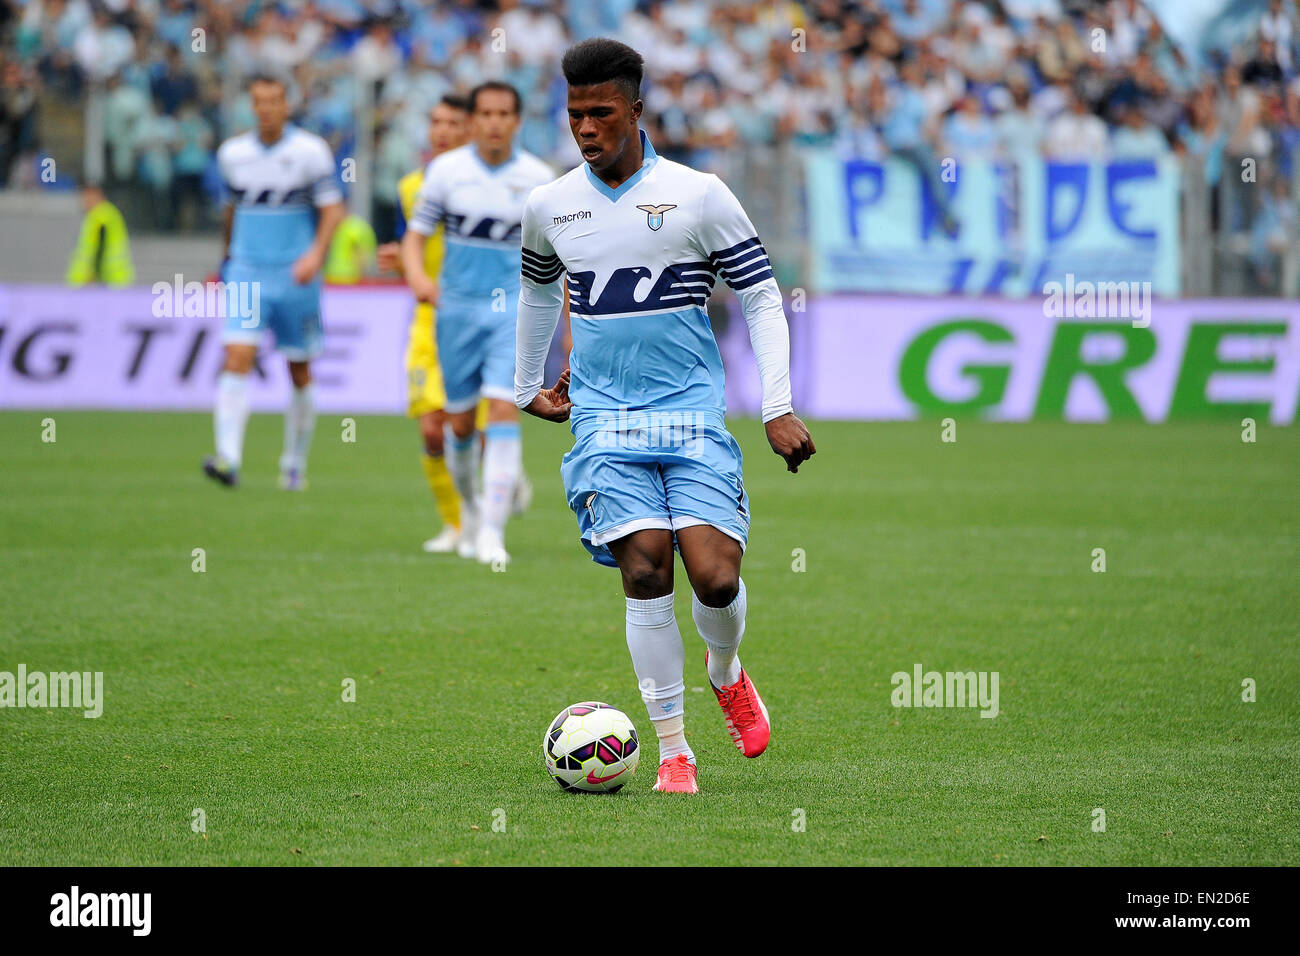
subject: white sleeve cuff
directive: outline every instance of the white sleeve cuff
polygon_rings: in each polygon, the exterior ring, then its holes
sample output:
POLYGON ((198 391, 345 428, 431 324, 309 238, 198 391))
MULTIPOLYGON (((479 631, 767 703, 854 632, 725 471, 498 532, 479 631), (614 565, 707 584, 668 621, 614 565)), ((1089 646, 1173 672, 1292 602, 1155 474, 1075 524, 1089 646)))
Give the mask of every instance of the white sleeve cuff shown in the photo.
POLYGON ((764 423, 793 411, 789 373, 789 333, 779 288, 773 278, 736 292, 748 326, 751 343, 756 357, 762 388, 762 419, 764 423))

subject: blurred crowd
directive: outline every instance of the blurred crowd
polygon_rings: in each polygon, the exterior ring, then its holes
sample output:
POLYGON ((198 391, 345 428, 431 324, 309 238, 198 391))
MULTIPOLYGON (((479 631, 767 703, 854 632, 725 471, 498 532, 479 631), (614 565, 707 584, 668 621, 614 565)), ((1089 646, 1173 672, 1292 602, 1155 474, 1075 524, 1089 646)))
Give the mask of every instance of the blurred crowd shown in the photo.
POLYGON ((567 44, 592 35, 616 35, 645 54, 647 125, 661 154, 725 174, 740 155, 769 145, 826 145, 854 158, 902 157, 932 177, 941 157, 1015 158, 1030 153, 1063 160, 1187 156, 1219 197, 1213 208, 1227 230, 1249 236, 1254 249, 1272 249, 1285 230, 1300 132, 1300 80, 1296 73, 1297 13, 1294 0, 1257 0, 1244 40, 1228 50, 1185 50, 1172 41, 1144 0, 807 0, 803 3, 660 0, 280 0, 0 0, 0 183, 35 183, 45 103, 81 103, 89 86, 102 88, 107 181, 133 192, 131 217, 160 229, 204 227, 215 190, 213 156, 219 141, 253 123, 242 79, 265 69, 289 78, 298 123, 326 137, 340 157, 357 155, 357 103, 373 101, 373 217, 381 240, 390 234, 397 179, 422 161, 429 109, 446 92, 490 78, 506 79, 525 94, 521 145, 565 169, 580 161, 568 133, 559 60, 567 44), (1241 190, 1237 171, 1246 157, 1256 161, 1259 189, 1241 190))

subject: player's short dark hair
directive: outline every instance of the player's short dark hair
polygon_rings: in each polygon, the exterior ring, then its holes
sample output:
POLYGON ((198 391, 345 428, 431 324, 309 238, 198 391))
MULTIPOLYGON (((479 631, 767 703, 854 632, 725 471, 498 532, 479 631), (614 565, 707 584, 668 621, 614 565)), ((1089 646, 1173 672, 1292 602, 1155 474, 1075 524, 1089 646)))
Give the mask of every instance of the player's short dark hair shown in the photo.
POLYGON ((519 91, 511 84, 496 80, 488 80, 473 88, 467 97, 468 108, 471 113, 476 111, 479 93, 490 91, 507 92, 512 95, 514 102, 514 110, 517 115, 522 112, 522 101, 519 91))
POLYGON ((471 112, 471 104, 468 96, 463 94, 455 93, 447 93, 441 97, 439 104, 464 112, 471 112))
POLYGON ((286 79, 282 77, 269 72, 258 72, 249 76, 245 88, 249 90, 255 85, 260 83, 267 84, 271 84, 280 86, 287 96, 288 90, 288 84, 286 79))
POLYGON ((640 89, 644 68, 644 60, 638 52, 625 44, 613 39, 597 37, 581 41, 568 49, 562 60, 562 69, 569 86, 585 86, 613 82, 631 104, 640 98, 640 89))

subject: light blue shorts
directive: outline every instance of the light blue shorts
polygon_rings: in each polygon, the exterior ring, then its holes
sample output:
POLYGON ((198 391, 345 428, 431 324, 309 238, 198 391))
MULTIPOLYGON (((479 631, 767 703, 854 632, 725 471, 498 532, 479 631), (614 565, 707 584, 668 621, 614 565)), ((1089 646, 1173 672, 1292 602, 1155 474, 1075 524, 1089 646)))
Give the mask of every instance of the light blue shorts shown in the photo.
POLYGON ((749 526, 748 498, 743 485, 742 452, 717 412, 680 411, 587 413, 571 424, 576 443, 562 461, 561 474, 567 500, 576 515, 582 543, 599 564, 617 567, 607 544, 641 529, 677 530, 696 525, 711 525, 746 546, 749 526))
POLYGON ((507 293, 504 298, 504 311, 493 311, 493 299, 463 299, 444 297, 438 304, 435 323, 438 356, 444 379, 447 411, 453 413, 474 408, 480 396, 514 402, 515 339, 518 296, 507 293))
POLYGON ((222 340, 226 343, 257 345, 268 328, 273 333, 277 349, 290 361, 307 361, 319 356, 323 347, 323 331, 320 306, 322 283, 320 277, 304 285, 297 284, 289 274, 288 267, 267 268, 228 263, 221 278, 227 285, 226 303, 222 340))

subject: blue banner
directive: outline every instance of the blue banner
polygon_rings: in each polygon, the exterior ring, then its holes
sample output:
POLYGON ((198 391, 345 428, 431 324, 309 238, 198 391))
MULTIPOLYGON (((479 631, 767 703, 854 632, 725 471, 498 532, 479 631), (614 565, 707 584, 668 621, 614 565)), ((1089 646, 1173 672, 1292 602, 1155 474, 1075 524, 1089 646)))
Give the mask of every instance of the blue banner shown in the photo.
POLYGON ((1074 276, 1074 282, 1148 282, 1155 295, 1175 296, 1180 292, 1179 177, 1176 160, 1138 159, 1089 164, 1054 163, 1029 154, 1015 163, 938 158, 940 182, 957 225, 954 236, 944 231, 943 214, 912 163, 897 158, 878 162, 851 160, 823 151, 807 155, 806 172, 814 288, 820 292, 889 292, 1023 296, 1042 294, 1044 285, 1074 276))

